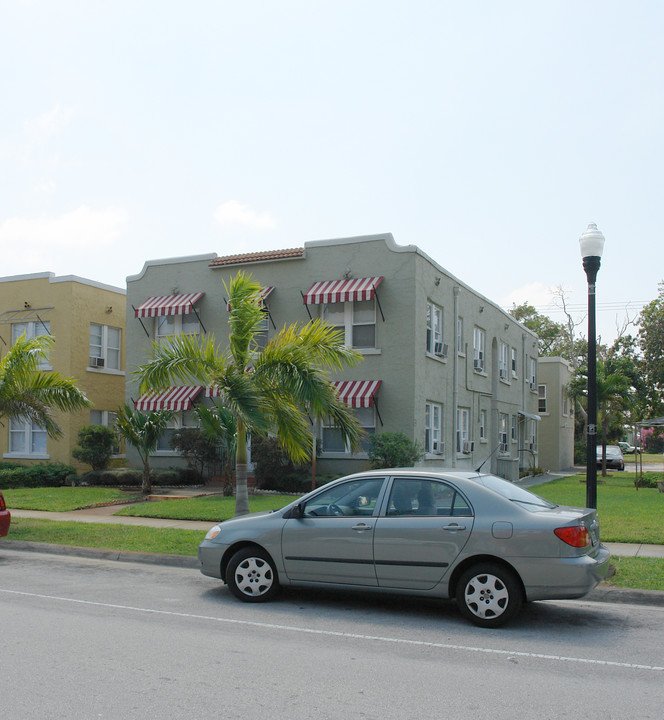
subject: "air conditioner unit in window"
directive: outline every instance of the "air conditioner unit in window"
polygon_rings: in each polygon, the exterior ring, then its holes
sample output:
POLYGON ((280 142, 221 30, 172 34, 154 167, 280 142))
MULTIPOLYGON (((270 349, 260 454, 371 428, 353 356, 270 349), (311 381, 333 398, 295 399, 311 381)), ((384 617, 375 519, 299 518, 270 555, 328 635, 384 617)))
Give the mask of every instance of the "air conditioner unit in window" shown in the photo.
POLYGON ((105 362, 104 358, 98 357, 90 357, 89 359, 89 363, 90 367, 95 367, 100 368, 104 367, 105 363, 105 362))
POLYGON ((439 357, 443 357, 443 358, 447 357, 448 351, 448 344, 441 342, 434 342, 434 354, 439 357))
POLYGON ((500 379, 506 380, 508 375, 507 370, 503 368, 502 367, 499 371, 499 375, 500 379))
POLYGON ((474 441, 464 441, 463 444, 462 448, 462 452, 465 454, 469 454, 473 452, 474 450, 474 441))
POLYGON ((438 455, 444 455, 445 453, 445 443, 443 442, 439 442, 434 446, 433 450, 433 454, 438 455))
POLYGON ((474 370, 475 372, 479 372, 483 371, 483 360, 479 358, 474 358, 474 370))
POLYGON ((536 389, 536 385, 535 382, 531 381, 530 380, 529 385, 530 390, 534 390, 536 389))

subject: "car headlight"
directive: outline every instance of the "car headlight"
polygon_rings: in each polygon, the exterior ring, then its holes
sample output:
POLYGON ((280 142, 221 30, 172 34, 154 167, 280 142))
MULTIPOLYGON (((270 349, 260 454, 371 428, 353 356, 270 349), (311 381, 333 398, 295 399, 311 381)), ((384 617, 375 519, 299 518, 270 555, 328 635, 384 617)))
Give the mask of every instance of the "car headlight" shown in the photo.
POLYGON ((205 537, 205 540, 211 540, 215 538, 220 534, 221 530, 221 526, 219 525, 215 525, 208 531, 205 537))

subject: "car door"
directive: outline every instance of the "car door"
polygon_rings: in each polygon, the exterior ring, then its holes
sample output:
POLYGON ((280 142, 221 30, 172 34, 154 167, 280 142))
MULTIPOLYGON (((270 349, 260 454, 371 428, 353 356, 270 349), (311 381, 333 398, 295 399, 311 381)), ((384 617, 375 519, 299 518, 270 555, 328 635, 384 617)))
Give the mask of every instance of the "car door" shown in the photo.
POLYGON ((400 477, 393 479, 388 497, 383 503, 383 512, 376 522, 374 533, 374 556, 378 585, 386 587, 408 589, 428 590, 440 582, 467 542, 472 531, 474 519, 471 506, 461 494, 449 483, 433 479, 400 477))
POLYGON ((374 586, 378 585, 373 560, 373 543, 376 515, 380 503, 385 477, 355 478, 323 490, 305 503, 301 517, 292 517, 287 520, 282 531, 282 557, 286 574, 291 580, 300 581, 374 586))

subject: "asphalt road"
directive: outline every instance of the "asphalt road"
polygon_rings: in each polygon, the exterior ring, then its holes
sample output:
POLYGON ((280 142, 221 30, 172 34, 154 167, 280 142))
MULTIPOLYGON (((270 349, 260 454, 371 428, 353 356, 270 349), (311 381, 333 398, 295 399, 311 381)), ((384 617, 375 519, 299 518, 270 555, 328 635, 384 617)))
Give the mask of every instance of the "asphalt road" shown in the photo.
POLYGON ((248 605, 235 600, 221 583, 189 569, 20 552, 0 547, 0 715, 17 720, 177 718, 310 719, 526 718, 530 720, 565 718, 661 718, 664 701, 664 608, 577 601, 531 603, 514 625, 491 632, 463 622, 452 603, 309 591, 288 591, 272 604, 248 605))

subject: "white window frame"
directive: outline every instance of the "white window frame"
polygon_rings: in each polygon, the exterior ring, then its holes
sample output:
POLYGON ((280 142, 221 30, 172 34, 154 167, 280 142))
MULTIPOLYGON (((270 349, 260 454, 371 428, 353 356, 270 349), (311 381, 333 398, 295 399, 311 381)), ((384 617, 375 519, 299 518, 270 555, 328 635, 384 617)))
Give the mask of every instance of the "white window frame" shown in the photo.
POLYGON ((121 450, 121 440, 116 427, 117 412, 105 410, 90 409, 90 425, 98 425, 112 429, 116 433, 117 443, 113 448, 113 457, 125 457, 121 450))
POLYGON ((529 386, 531 391, 536 393, 538 392, 537 381, 537 362, 536 358, 529 358, 529 386))
POLYGON ((321 319, 328 321, 327 314, 329 305, 343 305, 343 313, 344 311, 343 323, 335 322, 330 322, 330 324, 344 331, 344 346, 357 350, 360 354, 365 353, 370 353, 376 350, 376 302, 374 297, 373 299, 359 301, 355 300, 337 303, 323 303, 321 306, 321 319), (364 345, 358 346, 354 345, 354 327, 373 326, 374 330, 374 340, 373 345, 364 345), (372 307, 372 318, 368 321, 360 321, 356 320, 356 303, 362 303, 365 305, 371 303, 372 307))
POLYGON ((516 347, 511 347, 511 374, 514 379, 518 378, 518 353, 516 347))
POLYGON ((89 354, 89 369, 121 371, 122 353, 122 329, 97 323, 90 323, 89 354), (92 327, 101 328, 101 344, 93 344, 92 331, 92 327), (117 331, 118 339, 118 346, 114 348, 110 337, 113 333, 110 331, 117 331), (117 353, 117 368, 111 359, 114 353, 117 353), (102 360, 103 364, 99 365, 96 361, 97 357, 102 360))
POLYGON ((481 409, 479 415, 479 437, 481 442, 487 442, 487 413, 486 409, 481 409))
POLYGON ((509 368, 509 347, 506 343, 501 341, 499 348, 499 379, 507 383, 509 380, 509 376, 508 372, 509 368))
MULTIPOLYGON (((358 453, 353 454, 357 457, 367 455, 369 439, 375 433, 376 427, 376 417, 375 406, 367 408, 351 408, 351 411, 358 421, 362 429, 366 434, 362 441, 362 450, 358 453)), ((328 417, 321 422, 319 433, 319 440, 322 454, 328 457, 335 457, 348 456, 352 454, 350 446, 346 442, 343 450, 330 450, 326 449, 326 433, 334 433, 338 431, 328 417)))
POLYGON ((511 443, 518 443, 518 416, 513 414, 510 419, 511 423, 511 443))
POLYGON ((561 414, 566 417, 569 416, 569 400, 570 400, 568 392, 568 387, 563 385, 561 395, 561 414))
POLYGON ((486 331, 475 325, 473 335, 473 368, 475 372, 484 373, 486 365, 486 356, 485 352, 486 348, 486 331))
POLYGON ((504 455, 509 453, 508 432, 508 427, 509 417, 507 413, 499 413, 499 453, 504 455))
POLYGON ((167 423, 167 430, 160 436, 158 446, 155 455, 168 456, 179 456, 179 453, 170 447, 169 439, 173 431, 185 428, 198 428, 199 424, 193 408, 189 410, 174 412, 172 417, 167 423))
POLYGON ((456 341, 457 353, 460 355, 465 355, 464 344, 464 322, 462 317, 458 317, 457 320, 456 337, 456 341))
POLYGON ((547 395, 547 388, 546 384, 538 384, 538 413, 543 414, 548 414, 547 395))
POLYGON ((431 302, 428 301, 426 311, 426 352, 431 355, 442 356, 443 320, 443 308, 431 302), (440 352, 436 353, 437 346, 441 348, 440 352))
POLYGON ((529 422, 529 430, 528 441, 531 449, 536 451, 537 447, 537 421, 530 419, 529 422))
POLYGON ((8 458, 43 459, 49 459, 48 446, 48 437, 45 428, 42 428, 32 421, 22 418, 18 419, 10 418, 9 423, 9 451, 2 456, 8 458), (16 449, 14 442, 15 437, 23 435, 23 445, 24 449, 16 449), (35 441, 43 437, 43 451, 34 451, 35 441))
MULTIPOLYGON (((13 345, 20 336, 25 335, 26 340, 28 340, 45 335, 50 335, 50 321, 44 321, 39 320, 35 321, 24 321, 11 324, 12 340, 13 345)), ((38 366, 39 370, 53 370, 52 366, 50 362, 50 356, 45 358, 40 358, 38 366)))
POLYGON ((425 404, 425 440, 424 445, 426 454, 440 456, 444 455, 444 444, 442 441, 442 428, 443 408, 442 404, 428 401, 425 404))
POLYGON ((157 316, 154 318, 155 322, 155 341, 160 342, 166 339, 184 334, 196 335, 200 334, 200 322, 194 313, 178 314, 157 316), (160 333, 160 324, 165 323, 167 327, 172 320, 172 332, 160 333), (195 325, 195 330, 187 328, 189 325, 193 328, 195 325))
POLYGON ((470 442, 470 409, 458 407, 457 410, 456 446, 456 454, 462 454, 465 441, 466 442, 470 442))

